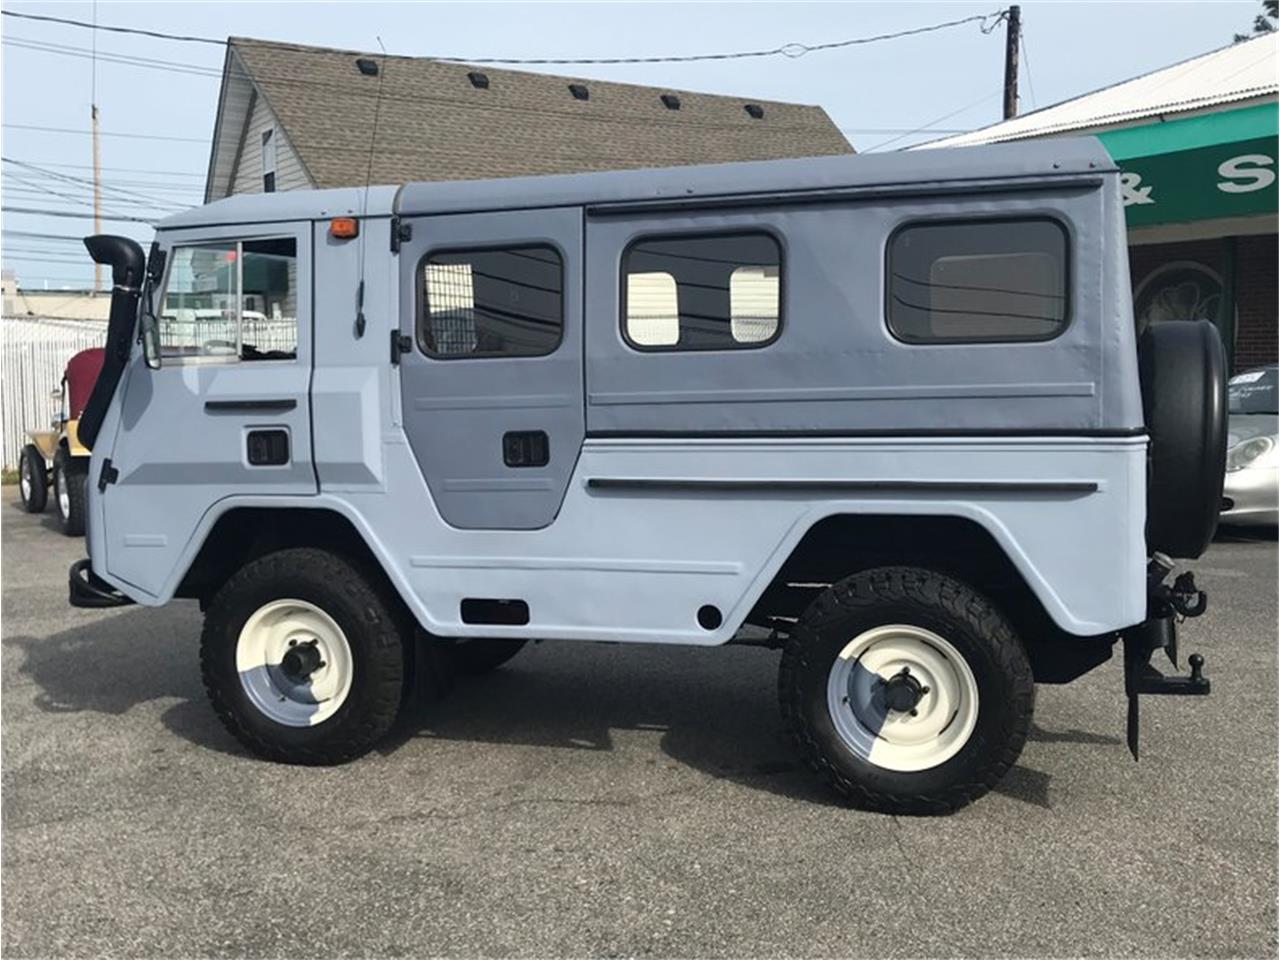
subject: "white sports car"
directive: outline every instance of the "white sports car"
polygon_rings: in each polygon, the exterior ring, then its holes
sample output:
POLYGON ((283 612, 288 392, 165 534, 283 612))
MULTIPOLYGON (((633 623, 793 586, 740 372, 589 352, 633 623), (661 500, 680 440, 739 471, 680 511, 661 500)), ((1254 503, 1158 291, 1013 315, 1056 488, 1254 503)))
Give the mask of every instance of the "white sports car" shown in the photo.
POLYGON ((1229 381, 1229 417, 1226 471, 1220 523, 1277 525, 1277 500, 1280 493, 1280 440, 1278 433, 1277 399, 1280 394, 1280 374, 1275 364, 1238 374, 1229 381))

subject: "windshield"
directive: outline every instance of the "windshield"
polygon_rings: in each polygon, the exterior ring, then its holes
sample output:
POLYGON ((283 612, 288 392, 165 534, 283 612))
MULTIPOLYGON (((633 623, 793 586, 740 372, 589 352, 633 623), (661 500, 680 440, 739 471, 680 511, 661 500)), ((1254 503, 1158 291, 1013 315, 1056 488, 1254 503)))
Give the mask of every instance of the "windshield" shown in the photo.
POLYGON ((1229 411, 1233 414, 1277 414, 1277 397, 1280 384, 1280 374, 1276 368, 1271 367, 1240 374, 1229 381, 1229 411))

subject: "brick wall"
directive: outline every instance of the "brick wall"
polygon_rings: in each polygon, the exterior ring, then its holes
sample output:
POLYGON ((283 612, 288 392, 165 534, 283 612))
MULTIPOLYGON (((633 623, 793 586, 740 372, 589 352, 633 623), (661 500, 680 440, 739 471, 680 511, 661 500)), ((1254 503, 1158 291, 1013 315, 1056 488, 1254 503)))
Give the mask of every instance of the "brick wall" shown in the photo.
POLYGON ((1266 363, 1277 363, 1277 308, 1278 302, 1277 265, 1278 247, 1276 234, 1239 238, 1237 249, 1237 322, 1235 368, 1240 370, 1266 363))
MULTIPOLYGON (((1233 368, 1239 370, 1277 361, 1277 296, 1277 234, 1237 237, 1235 277, 1236 324, 1233 368)), ((1177 261, 1193 261, 1209 268, 1225 279, 1227 264, 1222 239, 1216 239, 1135 246, 1129 249, 1132 285, 1134 290, 1154 271, 1165 264, 1177 261)))

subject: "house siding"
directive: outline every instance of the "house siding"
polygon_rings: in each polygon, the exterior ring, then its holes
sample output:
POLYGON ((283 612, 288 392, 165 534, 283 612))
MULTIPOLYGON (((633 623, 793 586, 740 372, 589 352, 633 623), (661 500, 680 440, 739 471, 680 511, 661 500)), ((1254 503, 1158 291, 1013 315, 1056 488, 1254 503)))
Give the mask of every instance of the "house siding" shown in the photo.
POLYGON ((313 184, 274 113, 261 94, 253 98, 253 106, 238 153, 238 162, 232 176, 230 194, 263 193, 262 160, 262 134, 269 129, 275 128, 276 154, 276 191, 311 188, 313 184))

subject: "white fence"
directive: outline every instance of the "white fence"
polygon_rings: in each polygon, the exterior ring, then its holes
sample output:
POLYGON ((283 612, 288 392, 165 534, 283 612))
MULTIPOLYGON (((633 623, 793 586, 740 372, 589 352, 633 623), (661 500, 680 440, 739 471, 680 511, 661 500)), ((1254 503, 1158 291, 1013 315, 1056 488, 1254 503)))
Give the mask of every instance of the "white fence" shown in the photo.
POLYGON ((51 398, 51 392, 60 388, 66 362, 77 352, 88 347, 103 346, 107 324, 103 321, 77 321, 32 317, 3 317, 0 321, 4 336, 0 345, 0 417, 3 466, 7 469, 16 467, 27 429, 49 427, 58 403, 51 398))

